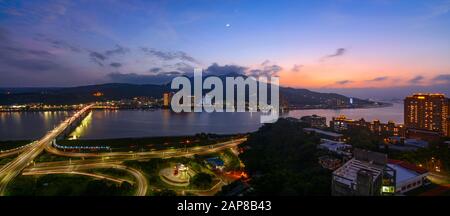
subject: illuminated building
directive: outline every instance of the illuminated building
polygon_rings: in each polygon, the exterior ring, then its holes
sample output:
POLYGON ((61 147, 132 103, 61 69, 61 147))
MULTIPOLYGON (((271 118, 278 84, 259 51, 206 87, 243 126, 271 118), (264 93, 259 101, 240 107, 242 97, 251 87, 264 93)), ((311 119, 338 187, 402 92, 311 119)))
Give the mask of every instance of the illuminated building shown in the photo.
POLYGON ((395 170, 396 174, 396 193, 404 193, 422 186, 428 181, 427 177, 429 173, 426 169, 419 167, 413 164, 408 163, 404 161, 396 160, 388 160, 388 166, 395 170))
POLYGON ((338 131, 338 132, 347 130, 348 128, 349 130, 349 125, 355 124, 353 123, 356 121, 349 119, 348 119, 344 116, 342 115, 338 117, 333 117, 331 121, 330 122, 330 126, 334 131, 338 131))
POLYGON ((304 123, 305 122, 311 126, 309 127, 318 128, 323 128, 327 127, 326 122, 326 117, 316 116, 318 115, 313 115, 311 116, 305 116, 301 117, 301 119, 304 123))
POLYGON ((442 94, 414 94, 414 95, 406 97, 404 101, 404 115, 405 125, 409 132, 410 129, 414 129, 415 134, 420 134, 419 131, 430 132, 437 132, 438 134, 448 136, 450 131, 448 130, 449 124, 448 120, 449 116, 449 103, 447 98, 442 94))
POLYGON ((348 144, 346 144, 342 142, 325 139, 321 139, 321 144, 318 145, 317 148, 320 149, 328 151, 340 156, 347 157, 351 158, 352 153, 351 150, 352 150, 352 146, 348 144))
POLYGON ((163 107, 165 108, 169 108, 170 106, 171 97, 171 93, 166 92, 166 93, 163 94, 163 107))
POLYGON ((189 179, 188 172, 188 167, 183 164, 180 163, 176 165, 174 171, 174 176, 178 176, 180 180, 181 179, 184 180, 189 179))
POLYGON ((336 141, 341 141, 344 139, 344 135, 342 134, 331 132, 330 131, 326 131, 314 128, 304 128, 303 131, 304 132, 308 134, 314 134, 322 138, 329 139, 336 141))
POLYGON ((330 123, 330 127, 335 131, 341 132, 353 128, 363 128, 367 129, 376 134, 382 136, 405 136, 405 129, 404 125, 399 124, 395 124, 392 120, 387 123, 381 123, 378 119, 372 122, 368 122, 363 119, 357 120, 347 119, 344 115, 337 117, 333 117, 330 123))
POLYGON ((211 166, 212 169, 215 170, 223 170, 225 166, 224 165, 224 161, 222 160, 218 157, 214 157, 206 159, 206 163, 211 166))
POLYGON ((332 173, 332 196, 374 196, 387 195, 395 193, 396 171, 387 165, 387 155, 385 154, 357 149, 354 152, 354 157, 332 173))
POLYGON ((100 97, 104 95, 102 92, 96 92, 92 94, 94 95, 92 96, 99 97, 100 97))
POLYGON ((323 168, 331 170, 335 170, 341 166, 342 165, 342 161, 339 159, 327 155, 319 157, 319 163, 323 168))

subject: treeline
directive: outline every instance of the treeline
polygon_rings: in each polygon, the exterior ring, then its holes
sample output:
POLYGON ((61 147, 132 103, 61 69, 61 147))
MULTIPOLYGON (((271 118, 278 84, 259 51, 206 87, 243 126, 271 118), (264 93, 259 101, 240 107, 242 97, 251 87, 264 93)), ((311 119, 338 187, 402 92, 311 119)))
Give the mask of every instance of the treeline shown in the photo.
POLYGON ((249 140, 242 145, 245 150, 240 157, 243 161, 251 177, 250 184, 254 190, 249 195, 298 195, 302 196, 311 195, 330 195, 331 172, 321 167, 318 162, 318 155, 317 144, 319 141, 317 137, 305 134, 302 129, 308 126, 302 123, 285 119, 280 119, 275 124, 267 124, 262 127, 256 132, 250 135, 249 140))

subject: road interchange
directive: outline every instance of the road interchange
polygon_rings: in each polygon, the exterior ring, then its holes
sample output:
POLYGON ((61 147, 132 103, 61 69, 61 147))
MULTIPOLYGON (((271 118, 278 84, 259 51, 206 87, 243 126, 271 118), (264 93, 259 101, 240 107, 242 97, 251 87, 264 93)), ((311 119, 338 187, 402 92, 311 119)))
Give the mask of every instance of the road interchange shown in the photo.
POLYGON ((138 170, 126 166, 122 164, 124 161, 133 160, 142 160, 154 158, 162 158, 185 157, 212 153, 235 147, 248 139, 246 137, 205 146, 199 146, 180 149, 173 149, 153 151, 137 152, 116 152, 94 153, 69 152, 63 151, 50 144, 67 129, 73 123, 81 117, 87 112, 89 112, 94 105, 88 105, 64 121, 54 129, 46 134, 42 139, 29 144, 25 147, 3 152, 0 153, 0 157, 5 157, 17 154, 18 156, 8 163, 0 168, 0 195, 5 195, 7 186, 18 174, 29 175, 60 174, 68 173, 71 174, 85 175, 97 178, 102 178, 113 181, 121 181, 121 179, 114 178, 84 172, 85 170, 92 169, 112 168, 122 170, 129 173, 136 179, 136 196, 143 196, 147 193, 148 183, 144 175, 138 170), (44 150, 51 154, 72 158, 83 158, 83 160, 72 160, 55 162, 39 163, 34 163, 34 159, 44 151, 44 150))

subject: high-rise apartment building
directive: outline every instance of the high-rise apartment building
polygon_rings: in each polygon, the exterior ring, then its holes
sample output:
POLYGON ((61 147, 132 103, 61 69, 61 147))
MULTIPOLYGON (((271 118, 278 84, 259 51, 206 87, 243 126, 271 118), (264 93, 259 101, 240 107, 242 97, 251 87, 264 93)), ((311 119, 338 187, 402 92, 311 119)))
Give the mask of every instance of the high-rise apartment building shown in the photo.
POLYGON ((171 99, 171 93, 167 92, 166 92, 164 93, 163 94, 163 106, 164 108, 168 108, 170 107, 171 99))
POLYGON ((444 94, 423 94, 421 93, 406 97, 404 101, 404 119, 406 128, 411 129, 438 132, 442 135, 449 136, 449 101, 444 94))

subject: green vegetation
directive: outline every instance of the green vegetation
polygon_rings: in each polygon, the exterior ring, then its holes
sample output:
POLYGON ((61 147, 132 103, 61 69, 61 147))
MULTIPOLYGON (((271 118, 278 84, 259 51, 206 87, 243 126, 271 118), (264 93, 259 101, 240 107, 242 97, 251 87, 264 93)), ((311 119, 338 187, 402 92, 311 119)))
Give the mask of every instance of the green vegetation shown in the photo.
POLYGON ((227 185, 224 185, 221 189, 217 194, 214 195, 217 196, 225 196, 229 195, 229 193, 233 191, 237 186, 238 188, 241 183, 242 185, 242 181, 240 180, 236 180, 238 181, 235 181, 227 185))
POLYGON ((115 139, 93 140, 64 140, 58 141, 58 144, 64 146, 106 146, 110 147, 112 151, 137 151, 160 150, 171 148, 185 148, 208 145, 214 144, 231 140, 229 139, 238 136, 232 135, 224 135, 206 134, 202 133, 194 136, 163 137, 132 138, 115 139))
POLYGON ((407 196, 418 196, 428 191, 435 189, 439 187, 439 185, 432 183, 426 186, 423 186, 407 192, 404 194, 407 196))
POLYGON ((221 157, 224 161, 225 165, 225 171, 241 170, 241 162, 238 156, 233 153, 230 149, 226 149, 228 150, 223 151, 221 155, 221 157))
POLYGON ((383 144, 383 140, 380 136, 376 135, 369 130, 365 128, 350 128, 344 133, 349 139, 348 144, 352 145, 354 149, 355 148, 363 149, 373 151, 377 151, 379 148, 379 144, 383 144))
POLYGON ((103 175, 105 175, 122 179, 130 181, 135 181, 135 178, 127 172, 128 171, 118 169, 110 168, 100 168, 96 169, 93 169, 87 170, 88 172, 103 175))
POLYGON ((407 161, 411 163, 418 164, 422 164, 426 168, 433 170, 437 165, 443 171, 450 172, 450 148, 444 144, 444 139, 439 141, 431 142, 428 148, 423 148, 416 150, 418 151, 403 152, 392 150, 391 149, 387 150, 388 154, 389 154, 389 158, 402 160, 407 161))
POLYGON ((17 155, 12 155, 14 156, 3 157, 5 158, 0 158, 0 165, 5 165, 13 160, 13 159, 17 157, 17 155))
MULTIPOLYGON (((151 159, 147 161, 125 161, 124 164, 125 165, 142 171, 147 178, 150 186, 148 194, 156 196, 165 196, 168 194, 166 190, 178 191, 185 190, 200 190, 207 189, 211 187, 219 181, 215 176, 215 174, 210 170, 206 168, 202 160, 197 157, 191 158, 183 158, 157 159, 151 159), (159 172, 160 170, 169 167, 173 167, 176 163, 181 163, 186 165, 193 171, 198 174, 203 173, 200 177, 200 179, 199 184, 190 184, 189 186, 185 187, 172 186, 167 184, 160 179, 159 172), (205 180, 201 177, 204 174, 211 176, 211 182, 207 185, 205 180)), ((191 181, 196 178, 195 175, 191 181)))
POLYGON ((132 185, 126 182, 119 184, 110 181, 94 179, 89 177, 83 176, 61 174, 59 175, 29 176, 19 176, 8 186, 6 195, 13 196, 115 196, 132 195, 133 191, 134 191, 132 185))
POLYGON ((201 172, 203 173, 197 173, 191 180, 191 184, 195 187, 201 189, 207 189, 211 187, 213 182, 213 176, 207 173, 205 173, 201 172))
POLYGON ((159 190, 155 191, 153 195, 158 196, 177 196, 177 194, 174 190, 166 189, 161 189, 163 190, 159 190))
POLYGON ((248 141, 241 146, 246 150, 239 156, 245 165, 245 167, 251 177, 250 185, 254 188, 252 195, 330 195, 331 181, 331 172, 323 168, 318 164, 317 157, 318 150, 316 146, 319 142, 318 138, 312 135, 308 135, 303 132, 303 128, 308 126, 302 123, 283 119, 279 119, 276 123, 263 125, 257 132, 250 134, 248 141))
POLYGON ((35 162, 47 162, 64 161, 73 160, 77 160, 80 158, 68 157, 60 156, 47 153, 48 152, 42 152, 35 160, 35 162))
POLYGON ((0 141, 0 151, 3 151, 13 149, 19 147, 24 146, 31 143, 33 141, 27 140, 16 140, 12 141, 0 141))

